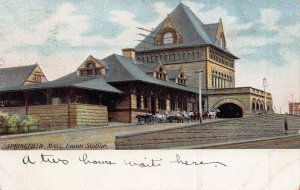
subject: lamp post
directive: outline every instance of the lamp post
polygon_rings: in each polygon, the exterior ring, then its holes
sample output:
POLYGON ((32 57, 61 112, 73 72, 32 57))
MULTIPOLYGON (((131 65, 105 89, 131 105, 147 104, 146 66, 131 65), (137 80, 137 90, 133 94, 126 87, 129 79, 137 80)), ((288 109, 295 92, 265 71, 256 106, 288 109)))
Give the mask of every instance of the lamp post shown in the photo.
POLYGON ((194 73, 198 73, 199 77, 199 120, 201 125, 202 123, 202 96, 201 98, 202 91, 201 86, 202 88, 201 84, 202 86, 202 75, 203 71, 199 71, 201 70, 197 71, 194 73))
POLYGON ((267 103, 266 102, 266 90, 267 84, 267 80, 264 76, 263 80, 264 94, 264 110, 266 114, 266 109, 267 111, 266 107, 267 103))

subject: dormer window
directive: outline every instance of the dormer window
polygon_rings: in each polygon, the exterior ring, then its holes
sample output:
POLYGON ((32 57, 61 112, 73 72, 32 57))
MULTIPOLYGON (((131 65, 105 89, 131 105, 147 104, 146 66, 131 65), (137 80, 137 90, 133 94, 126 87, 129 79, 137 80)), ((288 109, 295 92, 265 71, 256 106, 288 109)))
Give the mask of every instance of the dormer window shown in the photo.
POLYGON ((187 85, 187 80, 184 75, 184 73, 182 73, 178 76, 177 81, 177 83, 181 85, 187 85))
POLYGON ((174 42, 174 36, 172 32, 166 32, 163 36, 163 43, 164 45, 169 44, 173 44, 174 42))
POLYGON ((161 66, 158 71, 156 73, 156 78, 162 80, 167 80, 167 76, 165 71, 161 66))
POLYGON ((94 64, 90 63, 87 65, 87 75, 89 76, 94 75, 94 72, 95 68, 94 64))
POLYGON ((96 65, 98 64, 91 62, 89 62, 85 64, 82 68, 78 69, 78 74, 81 76, 96 76, 105 75, 106 71, 105 68, 100 65, 96 65))

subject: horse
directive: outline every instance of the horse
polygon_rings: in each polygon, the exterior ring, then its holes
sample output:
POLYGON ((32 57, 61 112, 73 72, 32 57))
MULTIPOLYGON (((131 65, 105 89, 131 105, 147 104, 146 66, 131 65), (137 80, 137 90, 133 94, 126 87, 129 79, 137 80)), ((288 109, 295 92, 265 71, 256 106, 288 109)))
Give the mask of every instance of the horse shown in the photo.
POLYGON ((191 117, 188 115, 190 114, 185 111, 182 111, 181 114, 183 117, 183 122, 188 121, 186 122, 191 122, 191 117))
POLYGON ((191 109, 188 113, 189 118, 190 116, 191 121, 193 121, 197 118, 195 118, 195 114, 191 109))
POLYGON ((155 114, 155 118, 156 117, 158 122, 161 123, 165 123, 167 120, 169 113, 168 115, 167 110, 165 113, 159 114, 160 113, 155 114))
POLYGON ((219 111, 221 110, 217 109, 213 111, 210 110, 208 114, 209 119, 211 119, 213 117, 215 119, 217 119, 217 113, 221 112, 219 111))
POLYGON ((209 117, 209 113, 210 112, 206 111, 202 114, 202 118, 204 119, 208 119, 209 117))

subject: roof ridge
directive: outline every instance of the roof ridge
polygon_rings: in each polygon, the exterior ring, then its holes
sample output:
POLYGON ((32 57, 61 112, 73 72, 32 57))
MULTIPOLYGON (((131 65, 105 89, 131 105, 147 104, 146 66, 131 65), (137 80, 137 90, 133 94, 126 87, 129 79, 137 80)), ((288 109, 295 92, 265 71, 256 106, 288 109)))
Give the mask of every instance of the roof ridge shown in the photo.
POLYGON ((203 24, 204 26, 211 25, 219 24, 218 21, 217 23, 213 23, 203 24))
POLYGON ((10 69, 19 68, 23 68, 28 67, 35 66, 39 65, 36 63, 35 64, 27 65, 18 66, 8 67, 0 68, 0 70, 10 69))

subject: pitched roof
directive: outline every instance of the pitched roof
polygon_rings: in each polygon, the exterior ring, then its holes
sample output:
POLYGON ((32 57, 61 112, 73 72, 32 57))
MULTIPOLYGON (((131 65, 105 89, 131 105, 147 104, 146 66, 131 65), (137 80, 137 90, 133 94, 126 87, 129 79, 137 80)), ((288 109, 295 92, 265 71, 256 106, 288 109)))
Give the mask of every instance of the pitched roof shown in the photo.
POLYGON ((0 88, 0 92, 5 91, 22 91, 38 89, 56 88, 67 87, 79 88, 92 90, 109 92, 114 93, 123 93, 114 87, 106 83, 106 81, 101 77, 83 77, 77 76, 76 72, 72 73, 67 75, 56 80, 43 83, 32 84, 28 85, 20 86, 21 85, 2 88, 0 88))
POLYGON ((137 45, 135 49, 137 52, 140 51, 152 49, 173 48, 187 46, 192 46, 204 44, 210 44, 212 43, 204 28, 203 29, 203 24, 198 18, 188 7, 181 3, 169 14, 169 15, 176 27, 182 35, 183 42, 179 44, 169 44, 161 46, 157 45, 154 45, 154 40, 157 36, 157 35, 161 30, 167 18, 162 21, 144 40, 144 41, 137 45))
POLYGON ((215 43, 217 39, 216 36, 218 31, 219 23, 214 23, 212 24, 207 24, 203 25, 203 27, 208 35, 212 43, 215 43))
MULTIPOLYGON (((178 48, 190 47, 202 45, 211 45, 217 48, 220 48, 215 45, 215 35, 217 24, 203 24, 199 18, 191 11, 189 7, 185 6, 182 2, 168 15, 168 17, 163 20, 153 31, 151 31, 149 35, 135 47, 135 51, 138 52, 167 49, 178 48), (176 27, 176 28, 180 33, 182 37, 182 43, 172 44, 158 45, 154 45, 154 41, 162 29, 166 20, 168 19, 169 16, 176 27)), ((235 57, 231 52, 226 49, 221 49, 226 52, 230 54, 235 57)))
POLYGON ((175 69, 177 70, 168 70, 167 72, 169 79, 175 79, 178 75, 180 71, 181 70, 175 69))
POLYGON ((143 72, 148 73, 154 72, 156 68, 161 64, 159 63, 150 63, 144 64, 146 63, 141 63, 137 62, 136 64, 138 68, 142 70, 143 72))
POLYGON ((152 77, 148 75, 144 72, 131 60, 126 57, 114 54, 104 59, 108 64, 110 69, 108 71, 105 77, 106 81, 110 83, 114 82, 135 81, 140 81, 167 87, 191 92, 196 93, 198 93, 198 88, 197 88, 190 86, 185 86, 177 84, 171 81, 166 81, 157 79, 152 77))
POLYGON ((29 76, 37 65, 38 64, 34 64, 34 65, 21 66, 17 67, 4 68, 0 69, 0 88, 2 88, 12 86, 23 85, 28 78, 29 76))

